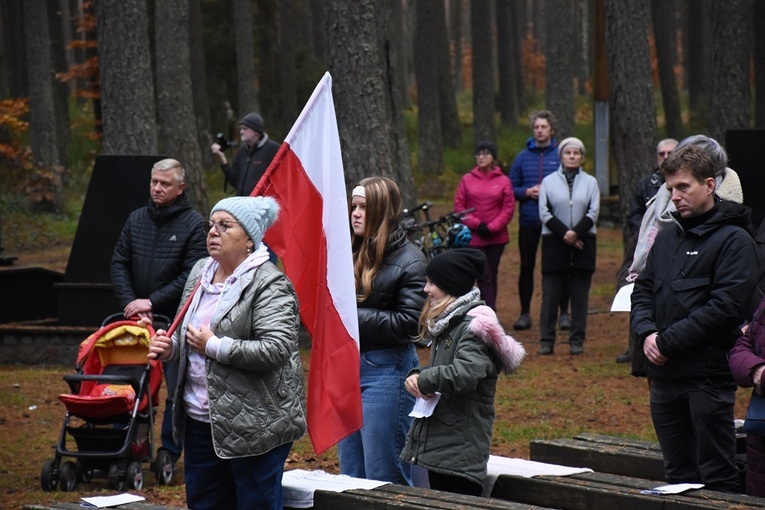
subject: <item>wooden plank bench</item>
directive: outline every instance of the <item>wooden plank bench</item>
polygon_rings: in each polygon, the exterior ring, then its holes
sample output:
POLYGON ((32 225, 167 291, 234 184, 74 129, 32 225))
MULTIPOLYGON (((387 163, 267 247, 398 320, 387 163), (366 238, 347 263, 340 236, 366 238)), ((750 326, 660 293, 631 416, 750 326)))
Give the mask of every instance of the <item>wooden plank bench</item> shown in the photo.
MULTIPOLYGON (((530 444, 530 459, 536 461, 569 466, 586 467, 598 472, 655 480, 665 480, 662 454, 658 443, 596 434, 580 434, 571 439, 533 440, 530 444)), ((745 435, 739 433, 737 441, 740 467, 744 466, 745 435)))
POLYGON ((531 478, 508 475, 499 476, 492 492, 492 497, 565 510, 617 509, 622 510, 701 510, 724 509, 746 510, 765 509, 765 498, 703 490, 690 491, 679 495, 665 495, 643 494, 639 492, 664 483, 649 480, 618 475, 594 472, 561 477, 546 476, 531 478))
MULTIPOLYGON (((80 503, 55 502, 48 505, 38 504, 28 504, 24 506, 24 510, 82 510, 80 503)), ((178 510, 178 508, 152 504, 143 502, 138 502, 116 506, 118 507, 109 507, 119 510, 178 510)))
POLYGON ((369 510, 420 510, 425 509, 448 510, 465 510, 469 509, 490 510, 546 510, 544 506, 514 502, 506 499, 486 498, 456 494, 428 489, 390 484, 370 490, 352 490, 344 492, 333 492, 317 490, 314 494, 314 510, 356 510, 360 509, 369 510))

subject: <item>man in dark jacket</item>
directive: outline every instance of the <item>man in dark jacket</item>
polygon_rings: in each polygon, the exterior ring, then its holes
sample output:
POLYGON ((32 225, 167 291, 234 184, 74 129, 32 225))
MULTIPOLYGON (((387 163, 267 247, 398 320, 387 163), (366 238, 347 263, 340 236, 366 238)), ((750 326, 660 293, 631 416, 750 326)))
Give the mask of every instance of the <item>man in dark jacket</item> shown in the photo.
POLYGON ((748 207, 720 200, 715 194, 715 166, 708 151, 696 145, 689 145, 675 150, 663 165, 663 172, 677 210, 673 215, 677 226, 660 231, 632 292, 632 328, 647 359, 647 375, 650 380, 651 416, 663 453, 666 476, 669 483, 692 482, 704 483, 707 489, 740 492, 740 480, 736 460, 736 442, 733 416, 736 388, 727 361, 728 351, 741 333, 740 326, 750 314, 749 303, 756 284, 758 258, 748 207))
MULTIPOLYGON (((555 118, 551 111, 540 110, 530 114, 530 126, 534 135, 526 142, 526 148, 517 154, 509 171, 509 175, 519 211, 519 224, 518 241, 520 256, 520 268, 518 288, 521 310, 519 318, 512 327, 517 330, 531 329, 530 306, 534 288, 534 271, 537 251, 540 241, 542 226, 539 216, 539 189, 543 178, 559 169, 560 164, 557 141, 554 137, 555 131, 555 118)), ((567 311, 569 298, 565 292, 560 303, 559 325, 561 329, 570 329, 570 319, 567 311)))
MULTIPOLYGON (((151 197, 146 206, 132 212, 123 227, 111 261, 111 278, 114 291, 125 317, 147 317, 152 320, 155 314, 173 318, 177 310, 188 274, 196 261, 207 256, 206 237, 203 227, 204 218, 193 209, 185 193, 185 172, 180 163, 172 158, 158 161, 152 168, 150 190, 151 197)), ((175 445, 172 436, 172 389, 176 387, 177 373, 177 361, 163 365, 168 391, 162 427, 162 448, 166 449, 174 462, 180 457, 181 449, 175 445)))
POLYGON ((256 185, 267 169, 279 149, 280 144, 270 139, 265 131, 263 118, 258 113, 252 112, 244 116, 239 122, 239 129, 242 145, 235 155, 232 163, 230 165, 218 142, 211 146, 212 152, 221 160, 221 168, 227 180, 235 189, 238 196, 249 196, 256 185))

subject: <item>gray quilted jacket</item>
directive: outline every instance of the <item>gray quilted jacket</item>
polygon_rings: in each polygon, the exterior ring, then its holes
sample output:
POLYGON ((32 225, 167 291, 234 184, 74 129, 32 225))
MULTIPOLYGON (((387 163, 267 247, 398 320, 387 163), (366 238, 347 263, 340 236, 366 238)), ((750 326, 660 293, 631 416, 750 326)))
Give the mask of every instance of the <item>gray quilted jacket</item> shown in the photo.
MULTIPOLYGON (((221 458, 233 458, 260 455, 278 446, 299 439, 306 431, 304 379, 298 344, 299 315, 297 298, 291 282, 269 261, 252 270, 245 272, 232 284, 239 287, 238 292, 227 292, 229 299, 222 298, 211 321, 213 331, 222 341, 220 359, 207 358, 206 367, 209 408, 215 453, 221 458)), ((182 398, 188 360, 185 341, 179 342, 185 335, 191 313, 187 315, 173 337, 173 353, 170 359, 178 359, 180 364, 173 418, 173 431, 176 442, 184 435, 186 416, 182 398)), ((185 303, 209 258, 199 261, 193 268, 186 283, 181 303, 185 303)), ((200 289, 192 299, 199 299, 200 289)))

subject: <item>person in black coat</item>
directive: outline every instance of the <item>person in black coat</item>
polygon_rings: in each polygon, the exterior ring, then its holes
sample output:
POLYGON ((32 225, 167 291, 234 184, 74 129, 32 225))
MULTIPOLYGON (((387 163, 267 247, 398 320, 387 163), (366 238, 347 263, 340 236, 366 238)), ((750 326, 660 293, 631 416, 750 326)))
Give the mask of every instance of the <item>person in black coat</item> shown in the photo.
MULTIPOLYGON (((206 237, 203 226, 204 220, 192 207, 185 192, 185 172, 178 160, 166 159, 156 163, 152 169, 150 188, 151 196, 146 206, 132 212, 123 227, 112 257, 110 271, 113 290, 126 318, 135 317, 153 319, 155 313, 173 319, 179 305, 184 285, 191 269, 198 260, 207 256, 206 237)), ((172 408, 173 396, 169 391, 162 426, 162 448, 166 449, 173 460, 177 462, 182 450, 174 444, 172 437, 172 408)), ((177 362, 163 364, 168 389, 175 388, 177 377, 177 362)))
POLYGON ((711 152, 700 146, 681 143, 663 164, 662 170, 676 210, 673 224, 658 233, 644 267, 637 278, 632 295, 631 326, 647 361, 646 371, 650 381, 651 416, 662 451, 668 483, 696 482, 705 484, 707 489, 740 493, 740 481, 736 458, 736 441, 733 417, 736 387, 728 362, 728 353, 741 333, 740 326, 751 315, 750 304, 757 281, 758 256, 748 207, 721 199, 716 195, 715 164, 711 152))

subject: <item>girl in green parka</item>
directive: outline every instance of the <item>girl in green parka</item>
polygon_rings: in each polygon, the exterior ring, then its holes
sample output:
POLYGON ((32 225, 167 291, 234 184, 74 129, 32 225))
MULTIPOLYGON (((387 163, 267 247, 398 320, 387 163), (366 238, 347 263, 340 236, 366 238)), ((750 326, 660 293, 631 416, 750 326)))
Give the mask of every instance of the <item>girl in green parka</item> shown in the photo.
POLYGON ((414 420, 400 459, 427 469, 431 488, 464 494, 481 495, 489 457, 494 414, 494 401, 498 372, 515 372, 525 355, 524 347, 504 331, 492 309, 484 305, 474 281, 484 270, 485 258, 480 251, 468 248, 450 250, 434 257, 426 267, 427 283, 424 289, 428 297, 420 318, 420 336, 430 341, 430 366, 412 369, 405 382, 406 390, 417 398, 432 402, 437 399, 431 415, 414 420))

